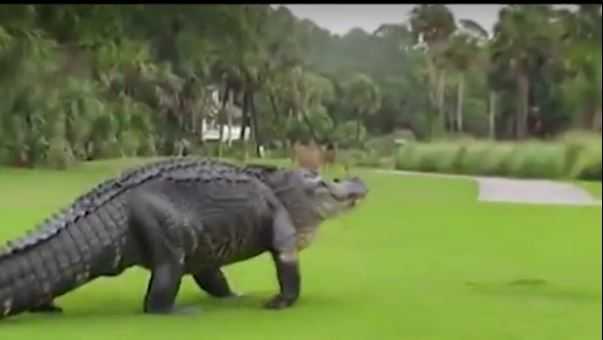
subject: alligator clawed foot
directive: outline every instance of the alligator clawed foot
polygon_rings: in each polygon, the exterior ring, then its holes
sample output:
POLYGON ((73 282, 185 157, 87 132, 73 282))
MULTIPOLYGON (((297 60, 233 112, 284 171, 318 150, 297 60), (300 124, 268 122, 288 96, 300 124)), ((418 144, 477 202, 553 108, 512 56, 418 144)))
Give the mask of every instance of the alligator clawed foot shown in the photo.
POLYGON ((241 298, 245 296, 245 294, 237 292, 231 292, 231 293, 227 295, 222 297, 224 299, 228 299, 228 300, 241 298))
POLYGON ((160 316, 181 315, 195 315, 200 314, 202 310, 199 306, 178 306, 180 307, 175 307, 163 309, 158 309, 151 311, 146 311, 145 314, 156 316, 160 316))
POLYGON ((277 310, 278 310, 290 307, 294 302, 294 300, 280 295, 277 295, 267 302, 264 306, 266 309, 277 310))
POLYGON ((177 315, 197 315, 201 313, 202 309, 198 306, 183 306, 179 307, 175 307, 170 314, 177 315))

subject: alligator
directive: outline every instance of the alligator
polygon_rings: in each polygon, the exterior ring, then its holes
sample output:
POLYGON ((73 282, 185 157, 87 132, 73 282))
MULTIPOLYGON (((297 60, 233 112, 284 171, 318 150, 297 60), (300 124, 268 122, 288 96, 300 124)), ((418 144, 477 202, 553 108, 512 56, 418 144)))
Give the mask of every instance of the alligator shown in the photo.
POLYGON ((200 289, 216 299, 240 296, 231 290, 222 267, 269 253, 275 266, 279 289, 273 297, 264 303, 264 308, 277 310, 293 306, 298 299, 302 288, 298 253, 310 245, 321 223, 352 209, 368 194, 367 185, 357 177, 330 180, 322 177, 317 171, 301 168, 293 169, 254 164, 240 165, 213 159, 175 158, 153 162, 127 170, 97 185, 77 198, 67 207, 43 221, 25 235, 7 243, 0 251, 0 319, 23 313, 59 313, 64 310, 55 303, 56 299, 100 277, 114 277, 135 266, 151 272, 141 312, 149 314, 172 314, 181 311, 174 303, 183 277, 190 274, 200 289))

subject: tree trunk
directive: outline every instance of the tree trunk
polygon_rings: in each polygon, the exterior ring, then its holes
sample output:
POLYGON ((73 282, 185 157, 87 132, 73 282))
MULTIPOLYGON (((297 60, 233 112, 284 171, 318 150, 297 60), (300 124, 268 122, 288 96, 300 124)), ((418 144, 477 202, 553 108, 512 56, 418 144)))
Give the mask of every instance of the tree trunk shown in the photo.
POLYGON ((243 92, 242 112, 241 133, 240 135, 243 148, 243 160, 246 162, 248 158, 248 144, 249 140, 245 138, 245 136, 248 126, 251 131, 251 126, 249 123, 249 115, 251 105, 250 104, 249 91, 245 90, 243 92))
POLYGON ((280 123, 281 119, 276 101, 274 94, 270 93, 269 93, 268 97, 273 111, 275 122, 278 125, 280 123))
POLYGON ((601 132, 602 130, 602 110, 600 106, 594 116, 592 127, 593 130, 596 131, 601 132))
POLYGON ((249 115, 249 99, 248 92, 244 90, 243 94, 242 113, 241 125, 240 140, 244 143, 242 144, 246 145, 246 138, 245 140, 246 129, 249 124, 248 125, 249 115))
POLYGON ((235 92, 231 90, 231 96, 228 98, 226 115, 227 119, 228 130, 227 135, 227 144, 229 148, 232 147, 232 143, 233 135, 232 137, 233 120, 232 113, 233 109, 235 92))
POLYGON ((517 77, 518 86, 519 108, 517 113, 516 128, 516 137, 519 139, 523 139, 527 137, 528 133, 528 126, 527 126, 529 106, 529 80, 527 74, 520 72, 517 77))
POLYGON ((438 102, 438 79, 437 68, 435 67, 435 63, 431 54, 427 54, 427 71, 428 79, 430 87, 429 95, 431 102, 435 108, 437 108, 438 102))
POLYGON ((430 52, 428 52, 426 60, 427 66, 427 72, 429 87, 429 98, 431 105, 429 115, 429 121, 431 132, 431 137, 438 133, 439 129, 439 124, 441 124, 439 114, 440 109, 439 102, 440 104, 439 97, 439 77, 438 70, 435 64, 434 55, 430 52))
POLYGON ((197 130, 197 126, 196 125, 198 120, 197 119, 197 114, 198 114, 195 106, 195 102, 194 100, 190 100, 189 107, 190 114, 189 119, 189 124, 190 132, 192 135, 196 135, 197 130))
POLYGON ((440 78, 440 81, 438 89, 438 107, 439 115, 441 123, 445 122, 444 121, 445 115, 445 96, 446 74, 445 70, 442 70, 440 78))
POLYGON ((358 146, 359 143, 360 135, 361 119, 360 114, 361 113, 357 112, 357 119, 355 141, 358 146))
POLYGON ((225 84, 225 86, 224 93, 222 98, 221 109, 219 113, 219 130, 218 153, 218 157, 221 158, 222 156, 223 147, 224 127, 224 123, 223 123, 228 96, 229 92, 229 88, 228 84, 225 84))
POLYGON ((463 131, 463 115, 464 93, 464 75, 461 74, 460 77, 458 85, 458 92, 457 113, 456 121, 457 125, 457 131, 462 133, 463 131))
POLYGON ((262 141, 261 137, 259 133, 259 128, 258 124, 257 113, 255 109, 254 97, 254 93, 252 91, 249 95, 250 105, 250 113, 252 120, 253 129, 252 129, 256 146, 256 154, 259 159, 262 156, 260 147, 262 146, 262 141))
MULTIPOLYGON (((281 129, 286 130, 286 126, 282 125, 283 120, 287 118, 283 116, 281 116, 281 112, 278 110, 283 108, 279 108, 277 104, 277 100, 273 92, 271 90, 268 95, 271 107, 273 111, 274 117, 274 125, 279 129, 281 129)), ((286 134, 279 134, 277 138, 280 141, 284 143, 287 141, 286 134)))
POLYGON ((202 92, 202 96, 200 100, 201 105, 198 109, 197 120, 197 124, 196 122, 197 127, 196 132, 198 136, 200 143, 204 143, 205 122, 205 118, 208 107, 208 98, 212 94, 205 90, 202 92))
POLYGON ((496 106, 496 101, 497 97, 495 91, 491 91, 490 94, 489 102, 490 106, 489 113, 489 138, 494 140, 496 136, 495 135, 495 128, 496 106))
POLYGON ((219 115, 219 144, 222 144, 224 132, 224 116, 226 113, 226 108, 228 97, 230 90, 227 84, 225 84, 224 92, 221 99, 221 107, 219 115))
POLYGON ((435 108, 437 112, 435 117, 431 123, 431 130, 432 137, 438 135, 445 130, 445 121, 446 117, 445 106, 445 89, 446 75, 445 70, 442 70, 438 79, 437 82, 435 97, 435 108))
POLYGON ((205 143, 204 139, 205 125, 205 113, 201 111, 198 117, 199 120, 198 125, 199 126, 198 133, 198 138, 200 143, 203 144, 205 143))
POLYGON ((318 136, 316 135, 314 127, 311 122, 308 116, 307 117, 307 112, 304 110, 301 114, 306 125, 307 125, 310 132, 311 137, 315 142, 319 142, 318 140, 318 136))

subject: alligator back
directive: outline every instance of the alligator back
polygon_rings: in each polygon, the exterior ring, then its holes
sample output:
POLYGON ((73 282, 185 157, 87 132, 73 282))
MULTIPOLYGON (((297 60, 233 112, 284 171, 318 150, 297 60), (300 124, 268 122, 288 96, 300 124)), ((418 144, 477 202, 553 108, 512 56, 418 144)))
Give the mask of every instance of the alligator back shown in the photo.
POLYGON ((180 158, 182 159, 170 159, 149 164, 145 166, 125 171, 122 175, 106 180, 78 198, 68 207, 50 217, 37 226, 34 231, 30 231, 20 239, 9 241, 4 249, 0 249, 0 261, 9 256, 25 250, 55 236, 65 229, 74 224, 78 219, 91 213, 98 209, 118 195, 135 188, 151 180, 176 170, 180 170, 188 168, 215 167, 234 166, 228 163, 210 160, 195 160, 180 158))

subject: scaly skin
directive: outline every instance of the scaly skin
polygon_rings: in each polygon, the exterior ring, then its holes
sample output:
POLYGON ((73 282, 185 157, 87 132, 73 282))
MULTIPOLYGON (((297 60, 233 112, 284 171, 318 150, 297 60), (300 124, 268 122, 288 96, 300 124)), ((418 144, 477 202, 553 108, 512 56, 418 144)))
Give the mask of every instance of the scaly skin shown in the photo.
POLYGON ((278 309, 291 306, 299 297, 300 279, 297 253, 305 244, 308 233, 312 234, 323 220, 349 208, 352 203, 366 195, 366 187, 357 179, 337 183, 325 183, 315 174, 301 170, 291 171, 254 166, 240 167, 227 163, 209 160, 176 159, 159 162, 127 172, 117 178, 106 181, 74 201, 70 207, 46 221, 34 232, 22 239, 12 243, 0 253, 0 318, 27 312, 49 312, 62 310, 53 304, 53 300, 101 276, 114 276, 133 266, 143 267, 152 272, 143 307, 145 313, 170 313, 174 311, 174 303, 183 275, 192 275, 200 289, 215 297, 234 296, 220 267, 257 256, 265 252, 271 252, 277 271, 280 291, 265 307, 278 309))

